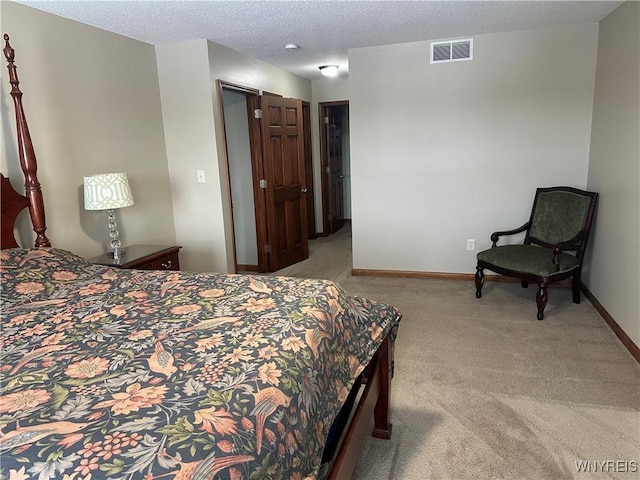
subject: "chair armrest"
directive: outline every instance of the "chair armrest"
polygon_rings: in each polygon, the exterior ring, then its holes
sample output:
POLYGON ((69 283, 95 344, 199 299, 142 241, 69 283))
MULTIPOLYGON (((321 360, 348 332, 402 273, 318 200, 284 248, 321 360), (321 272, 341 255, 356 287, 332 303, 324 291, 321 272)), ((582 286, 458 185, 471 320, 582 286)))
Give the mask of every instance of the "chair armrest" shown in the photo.
POLYGON ((556 267, 558 271, 560 267, 559 257, 562 252, 566 249, 570 249, 574 247, 576 243, 582 241, 588 235, 588 231, 582 230, 571 239, 567 241, 556 244, 552 246, 554 258, 553 259, 553 263, 556 267))
POLYGON ((531 223, 530 221, 515 229, 504 231, 498 231, 491 234, 492 248, 496 247, 500 236, 512 235, 515 234, 520 233, 527 230, 530 227, 531 223))

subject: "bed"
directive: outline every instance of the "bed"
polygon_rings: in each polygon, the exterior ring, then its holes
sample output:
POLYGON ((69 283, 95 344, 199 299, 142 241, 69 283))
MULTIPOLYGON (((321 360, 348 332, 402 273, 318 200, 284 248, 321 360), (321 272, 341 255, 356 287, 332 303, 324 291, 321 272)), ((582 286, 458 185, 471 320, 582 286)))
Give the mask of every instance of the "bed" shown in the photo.
POLYGON ((394 307, 351 295, 335 283, 321 280, 189 272, 121 270, 93 264, 65 249, 53 248, 47 238, 42 192, 37 177, 37 165, 23 108, 13 50, 5 34, 5 52, 17 120, 19 156, 25 183, 25 197, 15 192, 8 179, 2 176, 0 387, 0 479, 144 479, 173 478, 183 480, 238 479, 349 479, 363 439, 373 420, 373 436, 390 438, 389 410, 393 344, 401 316, 394 307), (34 248, 19 248, 13 234, 15 216, 27 206, 36 236, 34 248))

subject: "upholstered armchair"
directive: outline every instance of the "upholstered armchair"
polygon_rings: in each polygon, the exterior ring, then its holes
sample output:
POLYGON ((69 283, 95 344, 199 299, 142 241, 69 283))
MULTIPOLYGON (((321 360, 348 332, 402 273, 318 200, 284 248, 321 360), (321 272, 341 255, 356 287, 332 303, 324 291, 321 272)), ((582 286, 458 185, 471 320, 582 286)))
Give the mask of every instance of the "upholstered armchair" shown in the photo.
POLYGON ((477 254, 477 264, 475 277, 476 297, 481 298, 485 278, 484 268, 499 274, 521 279, 522 286, 526 289, 529 281, 534 282, 539 286, 536 298, 538 320, 542 320, 548 299, 547 289, 550 283, 572 278, 573 303, 580 303, 581 297, 580 290, 583 259, 597 203, 598 194, 569 187, 537 188, 529 221, 520 227, 512 230, 495 232, 491 234, 492 247, 477 254), (526 232, 523 244, 498 246, 499 237, 516 234, 526 232))

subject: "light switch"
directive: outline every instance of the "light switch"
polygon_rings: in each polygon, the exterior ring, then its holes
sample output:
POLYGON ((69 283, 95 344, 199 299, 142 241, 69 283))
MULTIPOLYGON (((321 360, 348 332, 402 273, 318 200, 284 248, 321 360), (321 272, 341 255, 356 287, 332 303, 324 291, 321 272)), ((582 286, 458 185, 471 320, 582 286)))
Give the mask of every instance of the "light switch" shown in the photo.
POLYGON ((205 178, 205 174, 204 170, 197 170, 197 182, 200 183, 204 183, 206 182, 205 178))

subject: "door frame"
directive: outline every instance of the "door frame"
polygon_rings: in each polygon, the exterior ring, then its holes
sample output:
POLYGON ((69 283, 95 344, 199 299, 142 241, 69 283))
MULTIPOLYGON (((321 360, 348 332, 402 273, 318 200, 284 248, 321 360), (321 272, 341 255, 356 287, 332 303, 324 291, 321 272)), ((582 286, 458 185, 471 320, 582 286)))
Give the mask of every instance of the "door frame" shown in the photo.
MULTIPOLYGON (((260 95, 260 90, 226 81, 218 78, 216 87, 220 108, 222 123, 224 162, 226 172, 229 212, 231 222, 231 237, 233 249, 234 273, 240 269, 250 271, 255 270, 261 273, 269 272, 269 254, 265 247, 269 244, 267 224, 267 209, 265 189, 260 187, 260 180, 265 178, 261 119, 254 115, 254 111, 261 108, 260 95), (257 244, 258 266, 238 265, 237 261, 233 205, 227 139, 226 125, 224 116, 223 89, 232 90, 245 95, 247 102, 247 112, 251 158, 257 244)), ((303 136, 305 155, 306 179, 308 192, 307 197, 307 223, 312 225, 309 229, 313 228, 313 236, 308 234, 308 238, 318 238, 315 229, 315 202, 313 192, 313 181, 310 102, 302 101, 303 111, 303 136), (307 118, 304 113, 307 107, 309 112, 307 118)), ((283 96, 272 92, 262 91, 262 95, 278 97, 283 96)))
POLYGON ((325 118, 328 118, 328 109, 332 107, 341 106, 349 106, 349 100, 340 100, 342 101, 318 102, 320 151, 321 163, 321 182, 322 204, 322 235, 327 237, 330 233, 330 226, 328 216, 330 209, 330 193, 329 191, 331 182, 329 177, 331 173, 331 166, 329 160, 327 131, 325 127, 325 118))
POLYGON ((263 178, 261 129, 260 128, 260 120, 253 115, 255 109, 260 108, 259 101, 260 94, 259 90, 218 79, 216 83, 222 121, 224 159, 226 171, 226 176, 232 243, 233 247, 234 273, 238 272, 239 268, 248 271, 268 272, 268 254, 260 247, 267 244, 266 223, 266 208, 263 189, 259 187, 259 179, 263 178), (247 104, 247 112, 251 158, 254 201, 254 207, 256 226, 258 265, 238 265, 237 261, 233 205, 227 138, 226 123, 224 114, 223 89, 231 90, 245 95, 247 104))
POLYGON ((311 102, 302 101, 303 126, 305 165, 307 196, 307 215, 308 239, 317 239, 315 212, 315 192, 314 185, 313 162, 312 144, 311 131, 311 102))

